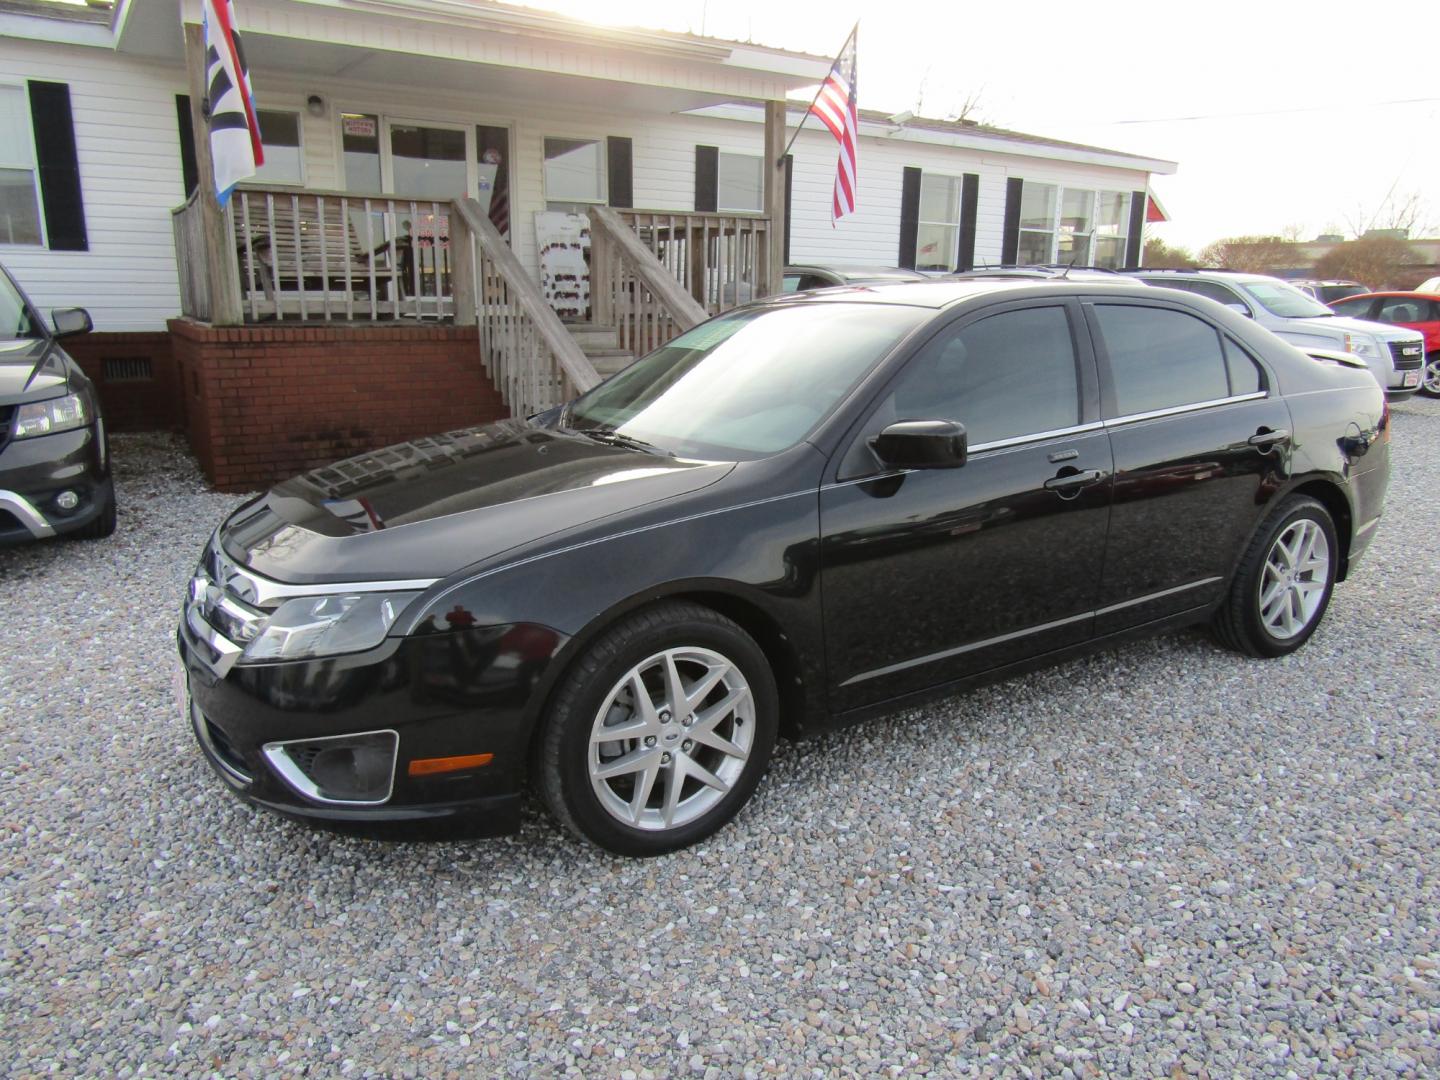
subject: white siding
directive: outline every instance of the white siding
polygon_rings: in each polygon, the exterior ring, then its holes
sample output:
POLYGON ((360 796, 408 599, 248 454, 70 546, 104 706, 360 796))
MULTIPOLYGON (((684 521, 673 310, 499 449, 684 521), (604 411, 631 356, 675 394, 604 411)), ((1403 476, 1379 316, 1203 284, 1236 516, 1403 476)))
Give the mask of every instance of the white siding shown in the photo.
MULTIPOLYGON (((89 252, 53 252, 37 247, 0 245, 0 256, 41 306, 86 305, 100 330, 156 330, 179 311, 170 211, 184 199, 173 95, 187 91, 183 69, 132 60, 100 49, 42 44, 0 39, 0 80, 17 81, 29 77, 66 82, 70 87, 90 244, 89 252)), ((524 265, 536 267, 533 213, 543 208, 542 141, 546 135, 632 138, 636 207, 661 210, 693 210, 695 145, 705 144, 736 153, 760 154, 764 130, 759 123, 608 108, 602 91, 590 111, 541 102, 475 98, 435 90, 311 78, 278 77, 253 71, 259 107, 300 110, 307 186, 320 189, 342 189, 338 120, 340 111, 371 112, 390 118, 446 123, 503 125, 512 128, 511 201, 515 250, 524 265), (311 116, 304 106, 312 93, 325 98, 324 116, 311 116)), ((980 175, 976 255, 978 262, 999 262, 1007 177, 1128 191, 1146 187, 1145 172, 867 137, 861 139, 859 213, 831 228, 830 210, 836 148, 828 133, 807 128, 796 141, 793 189, 792 260, 893 265, 898 259, 901 186, 905 166, 954 175, 972 171, 980 175)))

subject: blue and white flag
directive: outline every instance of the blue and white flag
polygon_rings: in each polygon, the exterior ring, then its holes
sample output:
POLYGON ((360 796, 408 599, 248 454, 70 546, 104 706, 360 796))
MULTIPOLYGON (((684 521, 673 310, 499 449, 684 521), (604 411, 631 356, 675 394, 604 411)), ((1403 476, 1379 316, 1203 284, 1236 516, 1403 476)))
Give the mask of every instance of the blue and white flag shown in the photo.
POLYGON ((262 141, 248 71, 235 21, 232 0, 203 0, 207 92, 206 100, 210 145, 218 201, 223 208, 235 184, 255 174, 264 161, 262 141))

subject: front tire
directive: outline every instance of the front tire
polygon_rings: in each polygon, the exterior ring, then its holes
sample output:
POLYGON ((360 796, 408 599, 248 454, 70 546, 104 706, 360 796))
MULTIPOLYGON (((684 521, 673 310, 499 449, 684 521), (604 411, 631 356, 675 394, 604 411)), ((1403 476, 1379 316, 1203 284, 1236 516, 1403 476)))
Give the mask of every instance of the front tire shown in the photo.
POLYGON ((1332 593, 1340 550, 1332 517, 1321 503, 1305 496, 1286 499, 1264 522, 1242 557, 1228 594, 1212 623, 1218 640, 1226 646, 1252 656, 1270 658, 1286 655, 1300 648, 1316 630, 1325 613, 1332 593))
POLYGON ((1425 361, 1420 390, 1421 394, 1432 397, 1440 397, 1440 350, 1427 354, 1425 361))
POLYGON ((751 796, 769 763, 778 727, 778 699, 773 674, 760 648, 738 625, 711 609, 692 603, 668 602, 631 615, 601 635, 563 678, 550 708, 538 749, 537 775, 540 791, 552 815, 572 832, 616 854, 652 857, 688 846, 708 837, 730 820, 751 796))
POLYGON ((83 540, 95 540, 109 537, 115 532, 117 524, 117 508, 116 497, 112 491, 96 518, 71 534, 73 538, 83 540))

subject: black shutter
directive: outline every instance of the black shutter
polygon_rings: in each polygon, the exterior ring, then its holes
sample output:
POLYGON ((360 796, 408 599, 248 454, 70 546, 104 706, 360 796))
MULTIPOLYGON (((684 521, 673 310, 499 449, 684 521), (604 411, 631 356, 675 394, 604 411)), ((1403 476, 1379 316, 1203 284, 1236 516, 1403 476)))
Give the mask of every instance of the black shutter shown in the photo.
POLYGON ((1132 195, 1125 261, 1127 267, 1140 267, 1142 256, 1143 230, 1148 200, 1147 191, 1134 191, 1132 195))
POLYGON ((966 271, 974 269, 975 261, 974 257, 976 241, 979 174, 964 173, 962 181, 959 234, 957 257, 957 271, 966 271))
POLYGON ((610 136, 607 141, 608 189, 608 205, 617 208, 634 208, 633 190, 633 146, 631 138, 610 136))
POLYGON ((1019 232, 1023 179, 1019 178, 1008 178, 1007 185, 1002 241, 1001 264, 1006 265, 1014 265, 1018 258, 1019 232))
POLYGON ((793 215, 793 182, 794 160, 793 154, 786 154, 784 160, 785 185, 784 198, 785 230, 783 241, 783 251, 782 260, 785 265, 790 264, 791 234, 793 215))
POLYGON ((922 169, 915 167, 905 167, 903 172, 898 265, 903 268, 914 269, 916 264, 918 233, 920 192, 922 169))
POLYGON ((195 148, 194 135, 190 112, 190 99, 188 94, 176 94, 175 98, 183 183, 186 200, 198 188, 198 167, 195 148))
POLYGON ((49 248, 53 250, 84 251, 89 250, 68 86, 62 83, 30 81, 29 93, 36 154, 49 248))
POLYGON ((697 145, 695 149, 695 211, 714 212, 718 206, 718 147, 697 145))

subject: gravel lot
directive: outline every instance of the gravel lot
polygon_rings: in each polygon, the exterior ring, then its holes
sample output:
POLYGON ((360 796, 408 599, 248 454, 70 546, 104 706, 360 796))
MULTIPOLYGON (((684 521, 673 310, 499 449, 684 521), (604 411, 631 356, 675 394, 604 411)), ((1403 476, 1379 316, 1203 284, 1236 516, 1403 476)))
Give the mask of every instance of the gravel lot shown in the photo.
POLYGON ((1305 650, 1278 663, 1239 659, 1192 632, 1141 643, 780 751, 755 803, 708 845, 655 862, 617 861, 564 838, 534 809, 520 837, 499 841, 389 845, 314 832, 246 809, 206 768, 171 700, 172 632, 184 581, 203 539, 235 498, 206 493, 187 454, 167 436, 116 438, 122 505, 118 536, 100 544, 54 543, 0 553, 0 1072, 81 1075, 701 1075, 1420 1075, 1440 1069, 1437 728, 1440 724, 1439 402, 1398 405, 1389 511, 1369 555, 1305 650))

